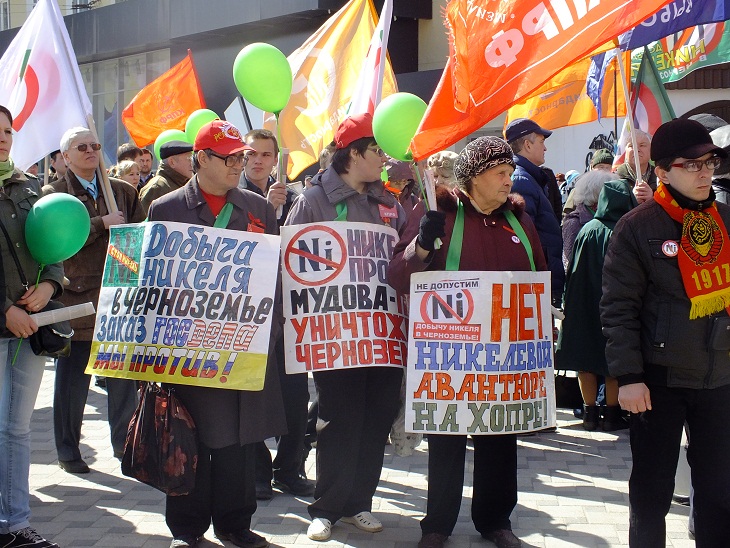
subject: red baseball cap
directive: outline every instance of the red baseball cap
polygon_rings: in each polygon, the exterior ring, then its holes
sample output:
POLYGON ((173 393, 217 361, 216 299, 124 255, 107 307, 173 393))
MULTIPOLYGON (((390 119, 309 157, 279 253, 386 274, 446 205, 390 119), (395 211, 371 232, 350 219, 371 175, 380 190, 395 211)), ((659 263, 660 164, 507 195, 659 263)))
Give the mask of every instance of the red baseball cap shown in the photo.
POLYGON ((216 119, 202 126, 197 135, 195 140, 194 147, 194 151, 209 149, 220 155, 226 156, 253 149, 243 142, 242 136, 237 128, 229 122, 220 119, 216 119))
POLYGON ((374 133, 372 128, 373 118, 370 112, 347 117, 339 126, 334 136, 334 142, 337 149, 344 149, 356 140, 367 137, 373 137, 374 133))

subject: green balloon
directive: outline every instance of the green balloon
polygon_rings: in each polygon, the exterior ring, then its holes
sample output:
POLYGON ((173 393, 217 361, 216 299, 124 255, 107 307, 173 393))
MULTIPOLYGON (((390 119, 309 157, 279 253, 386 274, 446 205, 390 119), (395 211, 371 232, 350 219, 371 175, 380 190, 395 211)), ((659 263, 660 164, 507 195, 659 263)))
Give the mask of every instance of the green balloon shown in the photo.
POLYGON ((90 227, 90 218, 86 208, 78 198, 65 193, 54 193, 41 198, 34 204, 29 213, 25 225, 25 233, 26 243, 32 256, 38 263, 46 265, 64 261, 76 254, 84 245, 89 235, 90 227))
POLYGON ((250 103, 261 110, 278 114, 285 107, 289 100, 292 88, 292 72, 288 61, 282 52, 274 46, 264 43, 253 43, 243 48, 236 57, 233 66, 233 76, 236 87, 242 96, 250 103))
POLYGON ((420 98, 410 93, 400 92, 391 95, 382 100, 376 108, 373 117, 373 131, 375 139, 385 153, 398 160, 410 162, 413 158, 409 148, 428 105, 420 98))
POLYGON ((197 135, 202 126, 214 120, 219 119, 219 116, 214 111, 207 109, 199 109, 191 113, 186 122, 185 128, 186 140, 191 143, 194 143, 197 135))
POLYGON ((187 142, 191 142, 184 131, 173 129, 169 129, 171 130, 166 130, 159 134, 154 144, 154 152, 156 157, 159 162, 160 158, 160 147, 167 142, 177 140, 187 142))

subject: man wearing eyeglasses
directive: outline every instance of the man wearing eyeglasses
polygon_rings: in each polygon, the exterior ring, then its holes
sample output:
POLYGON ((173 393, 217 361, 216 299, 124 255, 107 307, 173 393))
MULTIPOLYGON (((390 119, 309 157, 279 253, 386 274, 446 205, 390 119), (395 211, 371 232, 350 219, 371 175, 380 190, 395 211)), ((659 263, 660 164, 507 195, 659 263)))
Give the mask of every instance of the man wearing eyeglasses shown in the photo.
MULTIPOLYGON (((173 535, 172 548, 195 547, 213 522, 215 537, 238 546, 257 548, 269 546, 265 539, 250 530, 251 518, 256 509, 254 459, 254 443, 285 433, 286 427, 277 367, 267 366, 264 389, 258 392, 214 389, 176 384, 176 393, 195 421, 199 441, 195 488, 189 495, 166 497, 166 522, 173 535)), ((193 176, 184 186, 153 201, 149 210, 149 221, 172 221, 237 230, 278 234, 275 212, 263 197, 237 186, 247 160, 245 154, 251 148, 244 143, 237 128, 225 121, 215 120, 200 128, 193 147, 193 176)), ((281 300, 277 298, 269 351, 269 363, 273 364, 274 344, 281 331, 281 300)))
MULTIPOLYGON (((101 146, 93 134, 86 128, 77 127, 67 130, 61 139, 60 150, 68 168, 65 175, 43 188, 44 193, 61 192, 75 196, 83 203, 90 217, 90 231, 84 247, 64 263, 65 276, 71 281, 59 300, 67 306, 88 302, 97 304, 109 239, 109 227, 120 224, 139 222, 144 219, 144 213, 134 188, 120 179, 109 178, 111 189, 118 208, 118 212, 110 213, 102 187, 100 164, 101 146)), ((83 415, 91 377, 84 373, 89 358, 93 336, 95 317, 91 315, 70 321, 74 330, 70 356, 57 359, 54 396, 54 434, 60 468, 69 473, 76 474, 89 473, 89 468, 81 455, 79 447, 83 415)), ((108 395, 108 415, 114 457, 122 457, 129 422, 136 407, 136 382, 128 379, 108 378, 106 383, 108 395)))
POLYGON ((618 378, 620 406, 631 412, 630 430, 633 466, 629 482, 630 519, 629 544, 633 547, 665 546, 666 535, 665 517, 670 508, 683 426, 687 421, 691 441, 688 451, 694 491, 695 537, 698 546, 726 546, 730 537, 730 429, 727 425, 727 413, 730 402, 730 248, 730 207, 715 200, 711 176, 728 153, 714 144, 707 130, 695 120, 677 119, 659 127, 651 143, 651 155, 660 182, 653 198, 626 214, 617 224, 604 259, 601 317, 603 332, 607 339, 606 356, 611 376, 618 378))

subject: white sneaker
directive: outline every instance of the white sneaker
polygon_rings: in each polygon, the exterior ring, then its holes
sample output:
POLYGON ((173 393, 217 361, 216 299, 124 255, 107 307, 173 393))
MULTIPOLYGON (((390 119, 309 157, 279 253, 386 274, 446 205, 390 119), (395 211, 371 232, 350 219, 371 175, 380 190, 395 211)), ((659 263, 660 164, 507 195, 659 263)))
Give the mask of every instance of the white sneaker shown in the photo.
POLYGON ((323 518, 314 518, 308 528, 307 535, 310 540, 321 541, 328 540, 331 536, 332 525, 330 520, 323 518))
POLYGON ((383 530, 383 526, 381 522, 369 512, 365 511, 359 513, 354 516, 341 518, 341 521, 345 523, 349 523, 364 531, 373 533, 378 532, 383 530))

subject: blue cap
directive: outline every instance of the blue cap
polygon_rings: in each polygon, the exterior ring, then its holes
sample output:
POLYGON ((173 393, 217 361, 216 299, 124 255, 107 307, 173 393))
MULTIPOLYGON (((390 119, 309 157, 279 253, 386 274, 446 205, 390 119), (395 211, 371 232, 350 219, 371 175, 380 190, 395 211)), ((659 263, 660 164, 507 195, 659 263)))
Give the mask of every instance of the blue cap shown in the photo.
POLYGON ((504 131, 505 140, 510 143, 522 137, 531 133, 536 133, 542 135, 546 138, 552 134, 552 131, 544 129, 532 120, 525 118, 518 118, 508 124, 504 131))

